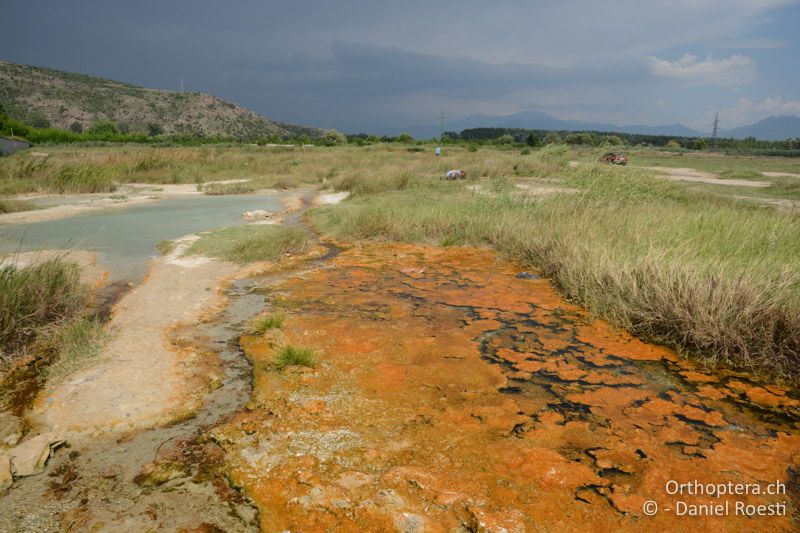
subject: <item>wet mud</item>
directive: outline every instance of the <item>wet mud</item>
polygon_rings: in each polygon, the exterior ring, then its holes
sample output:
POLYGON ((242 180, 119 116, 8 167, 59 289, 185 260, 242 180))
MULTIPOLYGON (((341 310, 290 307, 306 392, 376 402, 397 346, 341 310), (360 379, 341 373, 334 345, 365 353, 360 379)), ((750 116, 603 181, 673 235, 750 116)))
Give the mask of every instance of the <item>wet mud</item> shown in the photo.
POLYGON ((253 364, 253 392, 248 406, 207 434, 224 451, 228 477, 259 507, 260 527, 266 531, 698 531, 796 531, 797 475, 800 459, 800 395, 778 384, 755 383, 739 372, 707 369, 680 357, 669 349, 641 342, 562 300, 546 280, 517 275, 521 269, 485 250, 394 245, 363 244, 340 253, 324 264, 281 280, 265 279, 266 311, 286 314, 283 330, 260 336, 243 336, 240 343, 253 364), (667 484, 694 482, 754 484, 766 492, 768 484, 784 483, 784 495, 744 494, 716 498, 700 495, 668 495, 667 484), (276 346, 284 343, 316 349, 320 360, 315 368, 290 367, 278 372, 270 364, 276 346), (677 516, 677 501, 687 504, 730 503, 727 516, 677 516), (784 513, 776 516, 741 516, 732 511, 737 501, 752 505, 785 503, 784 513), (661 512, 649 517, 642 510, 649 499, 658 503, 661 512))

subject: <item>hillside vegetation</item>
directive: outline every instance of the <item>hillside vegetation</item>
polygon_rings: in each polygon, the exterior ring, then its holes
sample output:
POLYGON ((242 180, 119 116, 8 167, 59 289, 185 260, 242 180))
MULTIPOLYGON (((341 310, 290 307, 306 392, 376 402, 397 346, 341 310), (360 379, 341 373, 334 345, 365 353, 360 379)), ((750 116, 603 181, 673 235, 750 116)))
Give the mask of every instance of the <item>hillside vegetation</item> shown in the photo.
POLYGON ((207 94, 174 92, 140 87, 102 78, 0 61, 0 101, 10 117, 39 128, 50 127, 80 132, 99 127, 108 127, 112 122, 121 132, 155 135, 191 134, 206 137, 224 137, 253 139, 274 136, 281 137, 318 136, 323 132, 315 128, 291 125, 272 121, 238 105, 207 94))

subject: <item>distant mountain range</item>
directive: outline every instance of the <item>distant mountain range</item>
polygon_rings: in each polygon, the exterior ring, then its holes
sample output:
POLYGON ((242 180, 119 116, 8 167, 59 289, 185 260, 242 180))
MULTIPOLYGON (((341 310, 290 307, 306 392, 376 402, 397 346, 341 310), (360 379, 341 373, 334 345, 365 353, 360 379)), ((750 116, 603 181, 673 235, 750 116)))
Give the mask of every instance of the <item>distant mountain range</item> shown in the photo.
MULTIPOLYGON (((597 131, 680 137, 710 137, 710 132, 701 132, 679 124, 654 126, 638 125, 621 126, 612 124, 560 119, 540 111, 524 111, 509 115, 497 115, 477 114, 458 120, 444 123, 445 130, 459 132, 465 129, 484 127, 515 128, 560 131, 597 131)), ((754 137, 764 140, 782 140, 800 136, 800 116, 771 116, 754 124, 719 132, 721 137, 739 138, 754 137)), ((388 128, 378 133, 388 135, 398 135, 405 132, 418 139, 432 138, 440 136, 440 125, 414 126, 402 128, 388 128)))
POLYGON ((124 131, 135 133, 149 133, 151 123, 167 134, 187 133, 209 136, 217 136, 253 139, 269 135, 292 136, 301 135, 318 136, 325 132, 321 129, 275 122, 241 106, 204 93, 189 93, 151 89, 102 78, 50 69, 0 61, 0 102, 9 116, 37 127, 52 127, 81 131, 102 120, 112 120, 124 131))
POLYGON ((800 117, 789 115, 784 116, 771 116, 750 125, 721 131, 721 137, 730 137, 739 139, 749 137, 753 137, 763 140, 783 140, 793 138, 800 138, 800 117))

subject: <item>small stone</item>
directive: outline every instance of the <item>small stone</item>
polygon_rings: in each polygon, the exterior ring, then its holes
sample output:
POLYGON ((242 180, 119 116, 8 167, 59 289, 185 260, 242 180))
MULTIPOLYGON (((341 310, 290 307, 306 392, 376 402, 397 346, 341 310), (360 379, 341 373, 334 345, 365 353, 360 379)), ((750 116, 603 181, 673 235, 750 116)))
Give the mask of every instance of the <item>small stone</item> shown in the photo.
POLYGON ((9 452, 13 473, 17 476, 30 476, 40 474, 44 469, 45 464, 51 455, 52 450, 63 444, 65 440, 50 433, 46 433, 37 436, 24 442, 9 452))

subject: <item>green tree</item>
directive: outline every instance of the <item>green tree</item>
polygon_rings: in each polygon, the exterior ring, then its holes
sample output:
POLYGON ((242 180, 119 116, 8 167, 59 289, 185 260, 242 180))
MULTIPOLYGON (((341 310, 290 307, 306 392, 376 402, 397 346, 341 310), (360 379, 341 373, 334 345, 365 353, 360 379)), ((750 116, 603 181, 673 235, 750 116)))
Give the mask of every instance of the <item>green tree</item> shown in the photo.
POLYGON ((92 127, 87 131, 91 134, 103 136, 115 136, 120 134, 120 130, 115 122, 111 120, 101 120, 92 125, 92 127))
POLYGON ((50 123, 48 119, 42 115, 36 114, 38 115, 33 116, 30 121, 30 125, 36 128, 46 128, 50 127, 50 123))
POLYGON ((331 130, 326 131, 322 137, 322 142, 324 145, 331 146, 345 144, 347 143, 347 137, 340 132, 334 129, 329 129, 331 130))
POLYGON ((595 136, 591 133, 585 132, 579 133, 570 133, 565 139, 565 143, 573 145, 586 145, 593 146, 597 144, 595 136))
POLYGON ((413 142, 413 138, 410 134, 406 133, 401 133, 397 138, 397 142, 398 142, 406 144, 413 142))
POLYGON ((537 147, 542 145, 542 139, 538 136, 530 132, 527 136, 526 140, 526 144, 531 147, 537 147))
POLYGON ((562 143, 562 139, 558 132, 550 131, 545 135, 544 140, 544 144, 558 144, 562 143))

